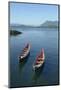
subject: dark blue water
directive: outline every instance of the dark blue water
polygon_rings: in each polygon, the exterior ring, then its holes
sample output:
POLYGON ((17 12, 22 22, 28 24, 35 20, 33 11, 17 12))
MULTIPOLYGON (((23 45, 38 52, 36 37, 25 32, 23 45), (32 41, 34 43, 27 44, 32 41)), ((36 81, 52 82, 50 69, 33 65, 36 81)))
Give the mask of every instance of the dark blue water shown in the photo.
POLYGON ((44 85, 57 85, 58 83, 58 29, 56 28, 17 28, 15 29, 22 32, 22 34, 15 36, 11 36, 10 39, 10 87, 17 87, 30 86, 41 85, 39 86, 44 85), (45 63, 42 69, 43 70, 34 71, 32 65, 33 67, 33 63, 35 62, 36 57, 39 53, 41 50, 41 48, 44 48, 45 52, 45 63), (21 51, 27 43, 30 43, 31 47, 30 53, 28 57, 26 58, 25 62, 21 63, 19 63, 18 57, 21 52, 21 51))

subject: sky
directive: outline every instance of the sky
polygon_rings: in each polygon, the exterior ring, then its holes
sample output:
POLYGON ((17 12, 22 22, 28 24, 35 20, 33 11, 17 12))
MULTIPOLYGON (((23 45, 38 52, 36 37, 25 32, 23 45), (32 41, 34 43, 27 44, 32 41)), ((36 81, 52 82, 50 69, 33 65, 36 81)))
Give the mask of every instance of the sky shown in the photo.
POLYGON ((58 6, 57 5, 53 5, 41 4, 37 4, 23 3, 15 3, 11 2, 10 5, 10 24, 18 24, 31 25, 36 25, 34 26, 38 25, 37 26, 41 24, 46 21, 58 21, 58 6))

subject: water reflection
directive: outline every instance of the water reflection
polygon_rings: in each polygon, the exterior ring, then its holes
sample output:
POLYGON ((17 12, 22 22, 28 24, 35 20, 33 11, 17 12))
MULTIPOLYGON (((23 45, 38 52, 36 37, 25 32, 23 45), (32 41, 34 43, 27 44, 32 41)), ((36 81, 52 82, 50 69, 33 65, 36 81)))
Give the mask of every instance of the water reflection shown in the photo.
POLYGON ((35 69, 34 73, 33 78, 32 78, 34 82, 36 82, 42 73, 45 65, 45 63, 42 65, 43 66, 37 69, 35 69))
POLYGON ((21 72, 24 67, 30 55, 30 52, 27 57, 24 59, 22 60, 24 61, 19 61, 19 69, 21 72))
POLYGON ((53 31, 55 30, 52 27, 51 30, 47 30, 47 28, 41 28, 39 28, 43 30, 40 30, 36 29, 38 30, 36 31, 32 29, 25 30, 24 28, 23 34, 20 35, 16 37, 12 37, 10 40, 10 58, 12 59, 10 59, 11 77, 10 82, 11 80, 11 85, 12 87, 19 86, 23 86, 28 85, 26 86, 35 85, 33 86, 38 85, 47 85, 54 84, 58 83, 58 71, 57 73, 58 69, 57 71, 58 67, 58 49, 57 44, 58 36, 57 32, 58 34, 58 30, 53 31), (46 59, 44 67, 43 66, 42 70, 39 70, 39 69, 35 71, 33 70, 32 69, 33 64, 36 56, 40 49, 41 48, 44 47, 45 49, 46 59), (29 57, 22 62, 18 62, 17 58, 20 52, 20 51, 24 46, 26 42, 30 42, 32 46, 32 48, 30 53, 30 57, 28 56, 29 57), (55 65, 52 64, 55 63, 55 65), (46 34, 48 33, 49 35, 46 34))

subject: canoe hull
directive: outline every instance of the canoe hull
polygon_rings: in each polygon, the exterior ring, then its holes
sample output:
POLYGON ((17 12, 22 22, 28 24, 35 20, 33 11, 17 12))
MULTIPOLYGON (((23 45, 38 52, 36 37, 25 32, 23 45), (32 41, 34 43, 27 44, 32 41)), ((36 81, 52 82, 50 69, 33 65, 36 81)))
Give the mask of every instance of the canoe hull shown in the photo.
POLYGON ((29 44, 27 51, 25 52, 26 53, 19 56, 19 60, 22 61, 26 58, 27 58, 30 52, 30 46, 29 44))
POLYGON ((44 53, 44 49, 42 49, 41 53, 38 55, 35 63, 33 66, 33 69, 37 69, 43 66, 45 57, 44 53), (42 55, 41 56, 41 54, 42 54, 42 55))
POLYGON ((44 64, 44 61, 42 64, 34 65, 33 64, 33 68, 34 70, 42 68, 44 64))
POLYGON ((19 59, 22 63, 26 58, 27 60, 28 55, 29 57, 30 51, 26 56, 22 58, 20 57, 19 59))
POLYGON ((41 66, 37 68, 37 67, 33 69, 35 72, 40 72, 40 74, 43 70, 45 64, 44 62, 42 66, 41 64, 41 66))

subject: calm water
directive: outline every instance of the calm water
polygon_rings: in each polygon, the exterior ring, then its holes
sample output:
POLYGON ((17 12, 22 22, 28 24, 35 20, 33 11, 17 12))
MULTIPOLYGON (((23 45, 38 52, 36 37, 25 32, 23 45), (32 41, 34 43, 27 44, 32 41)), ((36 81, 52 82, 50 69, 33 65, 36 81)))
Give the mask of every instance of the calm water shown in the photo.
POLYGON ((44 85, 57 85, 58 83, 58 30, 55 30, 58 28, 50 28, 52 29, 46 28, 17 28, 15 29, 22 32, 22 34, 21 35, 13 36, 10 37, 10 87, 17 87, 30 86, 41 85, 39 86, 44 85), (41 50, 41 48, 44 48, 45 50, 45 63, 42 69, 43 70, 35 71, 34 71, 32 66, 35 61, 35 59, 38 54, 41 50), (26 58, 25 62, 21 63, 19 63, 18 57, 21 52, 21 51, 28 42, 31 44, 31 48, 29 56, 26 58))

